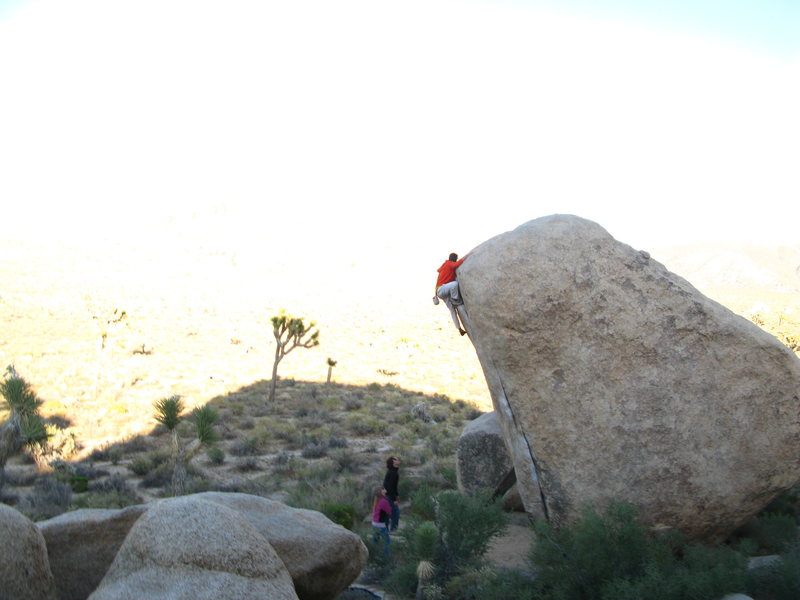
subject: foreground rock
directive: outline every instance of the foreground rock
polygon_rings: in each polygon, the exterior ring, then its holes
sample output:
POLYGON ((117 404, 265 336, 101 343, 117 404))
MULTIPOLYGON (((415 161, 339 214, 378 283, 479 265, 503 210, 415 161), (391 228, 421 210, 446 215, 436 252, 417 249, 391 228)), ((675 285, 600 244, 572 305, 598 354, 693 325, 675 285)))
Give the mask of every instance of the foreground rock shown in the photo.
POLYGON ((480 489, 488 488, 496 495, 502 495, 510 489, 515 480, 513 465, 505 444, 496 413, 492 412, 483 415, 467 424, 458 440, 456 453, 457 457, 457 488, 463 493, 471 494, 480 489))
POLYGON ((674 526, 696 540, 726 535, 800 479, 800 361, 772 336, 708 298, 645 254, 618 242, 597 224, 572 216, 556 215, 533 221, 476 247, 458 272, 470 330, 516 470, 520 492, 528 512, 542 513, 557 523, 573 520, 586 502, 604 507, 612 498, 634 502, 647 522, 674 526))
POLYGON ((207 492, 195 496, 200 499, 215 502, 234 510, 247 520, 258 532, 266 538, 284 562, 293 580, 298 596, 303 600, 333 600, 357 578, 366 564, 368 552, 360 537, 348 530, 332 522, 319 512, 288 507, 284 504, 253 495, 233 493, 207 492))
MULTIPOLYGON (((358 577, 367 561, 367 550, 359 536, 336 524, 319 512, 291 508, 281 503, 248 494, 209 492, 183 498, 210 502, 236 512, 266 540, 282 560, 292 579, 298 597, 302 600, 332 600, 358 577)), ((57 583, 59 600, 85 600, 100 584, 133 525, 146 512, 157 504, 139 505, 119 510, 89 509, 70 512, 38 524, 46 542, 52 571, 57 583)), ((158 544, 160 537, 154 537, 149 543, 158 544)))
POLYGON ((275 600, 292 600, 297 598, 289 573, 280 558, 262 535, 245 519, 235 511, 215 503, 190 496, 157 501, 134 524, 98 589, 90 596, 91 600, 153 600, 167 598, 193 600, 261 600, 266 597, 275 600))
POLYGON ((51 570, 55 579, 59 600, 85 600, 99 585, 106 573, 133 524, 148 509, 144 504, 119 510, 105 509, 84 509, 66 513, 37 524, 46 542, 51 570))
POLYGON ((49 566, 45 541, 35 524, 16 510, 0 502, 0 599, 19 600, 54 600, 56 596, 54 581, 49 566))

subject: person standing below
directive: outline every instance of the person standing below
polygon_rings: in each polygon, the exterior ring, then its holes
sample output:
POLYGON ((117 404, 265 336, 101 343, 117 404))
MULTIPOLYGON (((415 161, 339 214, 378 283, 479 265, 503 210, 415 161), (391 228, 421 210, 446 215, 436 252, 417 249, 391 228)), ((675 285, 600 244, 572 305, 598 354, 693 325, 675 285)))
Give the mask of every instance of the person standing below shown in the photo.
POLYGON ((387 471, 383 483, 383 488, 385 488, 387 497, 391 506, 390 534, 396 532, 398 527, 400 514, 399 503, 399 494, 398 490, 400 461, 397 457, 391 456, 386 461, 387 471))
POLYGON ((451 253, 448 259, 438 268, 438 276, 436 284, 436 293, 433 299, 434 304, 438 304, 438 299, 442 299, 450 311, 452 319, 459 332, 463 337, 467 332, 459 320, 458 312, 456 307, 463 304, 460 294, 458 282, 456 280, 456 270, 463 263, 467 256, 459 260, 457 253, 451 253))
POLYGON ((383 538, 384 542, 384 554, 388 555, 389 551, 390 540, 388 526, 391 517, 392 509, 390 504, 386 497, 387 491, 384 486, 375 490, 375 495, 373 507, 372 523, 373 531, 373 540, 376 544, 379 538, 383 538))

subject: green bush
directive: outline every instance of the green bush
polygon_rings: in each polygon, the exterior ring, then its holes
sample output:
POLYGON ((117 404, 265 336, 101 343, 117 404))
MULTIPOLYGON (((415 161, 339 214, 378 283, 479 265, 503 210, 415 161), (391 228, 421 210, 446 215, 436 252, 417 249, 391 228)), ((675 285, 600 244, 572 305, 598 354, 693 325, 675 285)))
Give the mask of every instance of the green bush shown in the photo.
POLYGON ((32 493, 23 499, 19 507, 20 511, 34 521, 45 520, 66 512, 72 499, 72 490, 70 486, 52 477, 41 477, 36 481, 32 493))
MULTIPOLYGON (((423 519, 433 521, 436 517, 436 512, 435 495, 439 490, 428 483, 424 482, 410 495, 411 499, 411 512, 423 519)), ((400 493, 401 497, 405 497, 401 485, 400 493)))
POLYGON ((119 475, 114 475, 103 480, 89 483, 89 492, 72 500, 71 508, 100 508, 117 509, 141 503, 142 499, 136 494, 125 479, 119 475))
POLYGON ((153 469, 153 463, 151 459, 147 457, 135 457, 131 462, 128 467, 129 470, 136 475, 142 477, 153 469))
POLYGON ((356 509, 352 506, 347 504, 323 503, 320 511, 332 521, 350 530, 354 527, 357 517, 356 509))
POLYGON ((761 600, 795 600, 800 597, 800 543, 796 542, 789 545, 778 561, 772 564, 749 571, 748 575, 747 590, 750 595, 761 600))
POLYGON ((786 547, 797 539, 797 522, 793 515, 786 514, 764 513, 758 517, 751 535, 759 545, 759 546, 765 553, 776 554, 782 552, 786 547))
POLYGON ((538 597, 535 586, 531 576, 514 569, 503 569, 495 570, 487 568, 476 570, 469 570, 450 579, 445 585, 446 599, 451 600, 536 600, 538 597))
POLYGON ((698 546, 687 546, 679 535, 673 533, 654 537, 637 521, 635 508, 627 503, 612 503, 602 517, 590 506, 575 524, 557 530, 544 523, 536 523, 537 540, 530 558, 539 569, 538 582, 541 586, 541 598, 549 600, 683 600, 721 597, 728 593, 742 592, 745 588, 746 558, 728 547, 713 548, 698 546))
POLYGON ((217 446, 213 446, 207 449, 206 454, 210 462, 214 465, 218 466, 223 464, 225 460, 225 453, 222 449, 217 446))
POLYGON ((489 490, 485 490, 468 497, 455 491, 440 492, 435 498, 438 504, 435 521, 440 533, 442 544, 442 561, 446 569, 454 571, 476 563, 484 555, 493 538, 503 533, 508 525, 508 516, 503 511, 500 503, 492 501, 489 490))

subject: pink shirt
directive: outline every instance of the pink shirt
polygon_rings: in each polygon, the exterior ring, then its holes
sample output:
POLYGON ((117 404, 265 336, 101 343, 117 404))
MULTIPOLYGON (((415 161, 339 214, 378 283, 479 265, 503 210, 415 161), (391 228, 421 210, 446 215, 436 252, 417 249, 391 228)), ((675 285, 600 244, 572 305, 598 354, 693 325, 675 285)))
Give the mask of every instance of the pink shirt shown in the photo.
POLYGON ((381 512, 385 512, 387 515, 391 515, 391 506, 389 502, 386 497, 381 497, 375 505, 373 512, 372 525, 378 527, 386 527, 385 523, 381 522, 380 515, 381 517, 381 512))

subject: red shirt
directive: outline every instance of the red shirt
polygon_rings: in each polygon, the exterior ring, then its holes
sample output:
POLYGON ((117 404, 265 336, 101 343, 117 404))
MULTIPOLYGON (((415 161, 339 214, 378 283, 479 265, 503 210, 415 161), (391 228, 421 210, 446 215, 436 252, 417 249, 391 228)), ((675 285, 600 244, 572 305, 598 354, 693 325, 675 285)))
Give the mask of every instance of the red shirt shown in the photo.
POLYGON ((438 276, 436 286, 437 290, 442 285, 456 280, 456 269, 462 264, 466 257, 465 257, 457 261, 446 260, 438 270, 439 275, 438 276))

